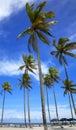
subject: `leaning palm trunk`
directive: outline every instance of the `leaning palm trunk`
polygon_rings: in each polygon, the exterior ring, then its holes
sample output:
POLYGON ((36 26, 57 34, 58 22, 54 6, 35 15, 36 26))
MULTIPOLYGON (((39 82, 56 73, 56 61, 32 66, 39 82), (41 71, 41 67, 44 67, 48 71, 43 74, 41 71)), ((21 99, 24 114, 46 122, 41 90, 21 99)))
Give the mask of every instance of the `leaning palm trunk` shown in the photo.
POLYGON ((5 98, 5 90, 4 92, 3 101, 2 107, 2 111, 1 122, 1 126, 3 122, 4 110, 5 98))
POLYGON ((59 124, 59 122, 58 111, 57 104, 55 91, 54 86, 53 84, 53 91, 55 104, 56 112, 56 116, 59 124))
POLYGON ((29 94, 30 90, 28 88, 27 92, 28 90, 27 95, 28 93, 28 114, 29 126, 31 129, 31 125, 30 114, 30 92, 29 94))
POLYGON ((50 125, 51 123, 51 119, 50 112, 49 103, 48 92, 47 88, 46 86, 46 90, 47 102, 48 113, 49 119, 50 125))
POLYGON ((40 53, 38 47, 38 41, 37 44, 37 54, 38 62, 39 76, 40 82, 40 86, 41 100, 42 110, 42 114, 43 120, 44 130, 47 130, 47 125, 46 118, 45 107, 44 94, 44 89, 42 81, 42 73, 40 59, 40 53))
POLYGON ((25 105, 26 107, 25 103, 26 105, 25 98, 25 94, 26 96, 25 91, 25 86, 24 89, 24 122, 26 127, 27 127, 26 122, 26 108, 25 105))
POLYGON ((73 114, 71 102, 70 97, 70 95, 68 91, 69 102, 70 106, 71 116, 73 119, 73 114))
MULTIPOLYGON (((73 106, 75 115, 76 115, 76 112, 75 105, 72 93, 70 91, 70 94, 73 106)), ((64 67, 67 80, 68 79, 68 75, 67 70, 65 65, 64 63, 64 67)))
POLYGON ((75 115, 76 115, 76 110, 74 101, 72 93, 70 91, 70 94, 73 106, 75 115))

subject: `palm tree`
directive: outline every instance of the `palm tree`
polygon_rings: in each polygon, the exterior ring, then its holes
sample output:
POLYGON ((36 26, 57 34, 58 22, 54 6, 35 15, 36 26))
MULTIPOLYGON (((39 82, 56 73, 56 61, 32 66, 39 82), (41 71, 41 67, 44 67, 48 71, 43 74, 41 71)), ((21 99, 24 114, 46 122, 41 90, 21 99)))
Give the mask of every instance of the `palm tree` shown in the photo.
POLYGON ((56 111, 57 120, 59 121, 58 111, 56 98, 55 90, 54 83, 59 81, 60 77, 59 79, 59 74, 58 70, 54 67, 50 67, 49 69, 49 73, 52 84, 51 86, 54 86, 52 87, 53 89, 54 98, 56 111))
POLYGON ((3 123, 4 111, 5 100, 5 96, 6 92, 10 93, 11 95, 12 88, 9 82, 4 82, 2 85, 3 98, 2 110, 1 123, 2 124, 3 123))
POLYGON ((40 54, 38 44, 38 38, 39 36, 40 40, 49 45, 50 41, 47 39, 46 35, 53 37, 52 36, 51 32, 50 34, 50 29, 49 27, 57 23, 57 21, 47 21, 50 19, 54 17, 54 15, 55 17, 54 12, 51 11, 47 12, 43 11, 44 6, 45 8, 46 3, 45 1, 41 3, 35 8, 37 9, 34 9, 34 4, 30 5, 28 4, 30 3, 26 3, 26 11, 29 17, 31 23, 31 27, 29 27, 26 29, 21 33, 17 36, 17 39, 21 38, 19 37, 23 37, 27 34, 29 35, 28 44, 28 48, 30 52, 30 46, 32 46, 33 50, 37 53, 38 65, 39 72, 40 84, 41 97, 42 111, 42 115, 43 119, 44 129, 47 130, 46 117, 45 111, 44 96, 44 91, 42 83, 42 74, 41 67, 40 58, 40 54))
MULTIPOLYGON (((20 89, 24 88, 24 117, 25 125, 27 128, 26 121, 26 114, 25 101, 25 96, 26 98, 25 93, 25 88, 29 91, 29 88, 32 88, 30 84, 31 84, 31 80, 30 76, 26 73, 24 73, 22 77, 22 79, 18 79, 19 81, 20 82, 16 85, 21 87, 20 88, 20 89)), ((30 116, 30 111, 28 111, 29 115, 28 120, 29 118, 29 120, 30 121, 30 116)), ((31 127, 31 123, 29 122, 29 126, 31 127)), ((29 97, 29 93, 28 94, 28 99, 29 97)), ((28 102, 28 106, 29 106, 29 102, 28 102)), ((27 109, 29 110, 31 109, 29 108, 27 109)), ((27 100, 29 101, 29 99, 27 100)))
POLYGON ((60 87, 66 89, 64 91, 64 95, 67 94, 68 94, 70 107, 72 119, 74 118, 73 115, 72 108, 71 104, 70 97, 69 93, 76 93, 76 89, 74 88, 76 85, 76 84, 73 84, 73 81, 66 78, 67 79, 63 80, 63 82, 64 86, 60 87))
MULTIPOLYGON (((20 70, 21 70, 25 69, 25 73, 29 74, 28 73, 28 71, 29 71, 35 74, 33 70, 36 70, 36 66, 35 61, 33 57, 33 55, 29 54, 31 55, 22 55, 23 60, 24 64, 25 65, 20 66, 19 69, 20 70)), ((24 89, 24 114, 25 124, 26 126, 26 116, 25 103, 25 86, 24 89)), ((31 105, 28 105, 28 114, 29 125, 31 128, 30 117, 30 111, 29 110, 30 110, 29 106, 31 105)), ((29 94, 29 89, 28 91, 28 96, 29 94)), ((29 104, 29 99, 28 100, 28 104, 29 104)), ((29 98, 29 96, 27 97, 29 98)))
POLYGON ((48 95, 48 91, 47 87, 48 89, 51 85, 52 84, 50 79, 50 75, 48 74, 47 73, 44 77, 44 84, 46 87, 46 91, 47 103, 48 112, 49 120, 50 124, 51 122, 51 118, 49 105, 49 99, 48 95))
POLYGON ((34 73, 33 69, 34 71, 36 68, 35 59, 34 61, 33 55, 29 54, 31 55, 25 55, 23 54, 22 56, 24 64, 19 67, 19 70, 21 70, 25 69, 25 72, 29 71, 30 72, 34 73))
MULTIPOLYGON (((65 56, 68 56, 76 58, 76 54, 74 54, 71 52, 69 52, 75 49, 76 49, 76 42, 70 42, 69 44, 69 39, 67 38, 61 38, 57 41, 59 42, 56 44, 56 40, 54 40, 53 45, 55 48, 55 50, 50 52, 52 53, 50 54, 54 55, 55 55, 55 56, 58 60, 60 64, 60 65, 64 65, 64 67, 67 80, 68 79, 68 75, 66 67, 67 64, 68 66, 67 60, 66 62, 65 56)), ((70 94, 72 101, 75 114, 76 114, 74 100, 71 92, 70 94)))

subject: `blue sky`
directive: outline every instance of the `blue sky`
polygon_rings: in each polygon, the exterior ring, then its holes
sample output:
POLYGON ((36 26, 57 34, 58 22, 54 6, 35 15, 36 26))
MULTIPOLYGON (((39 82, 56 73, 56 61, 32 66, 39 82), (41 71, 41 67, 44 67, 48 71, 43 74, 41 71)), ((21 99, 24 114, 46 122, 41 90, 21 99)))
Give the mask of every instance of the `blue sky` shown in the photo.
MULTIPOLYGON (((28 51, 27 47, 28 37, 20 39, 21 40, 17 41, 16 40, 17 35, 30 25, 30 23, 25 10, 25 3, 28 2, 36 2, 35 6, 39 3, 35 0, 17 0, 13 1, 11 0, 7 0, 5 4, 5 0, 1 0, 0 3, 0 83, 3 83, 4 81, 8 81, 11 83, 13 90, 13 95, 7 94, 6 95, 5 110, 4 117, 6 121, 23 121, 23 91, 21 91, 17 86, 16 88, 17 79, 21 76, 22 72, 18 70, 19 66, 23 64, 22 58, 22 54, 29 54, 28 51)), ((45 10, 50 10, 55 12, 55 16, 54 20, 58 21, 57 25, 56 25, 52 27, 52 32, 55 37, 56 35, 57 40, 61 37, 68 37, 71 41, 75 41, 76 39, 76 1, 74 0, 71 1, 67 0, 61 1, 51 0, 47 0, 47 4, 45 10)), ((32 122, 37 120, 37 122, 41 121, 41 110, 40 93, 39 80, 38 75, 38 71, 36 71, 36 75, 31 74, 32 80, 32 85, 33 89, 31 90, 30 95, 31 116, 32 122)), ((39 41, 39 45, 41 56, 41 62, 42 66, 43 74, 46 74, 48 71, 48 67, 51 66, 55 66, 60 71, 60 75, 63 80, 65 77, 65 75, 63 67, 59 65, 58 61, 51 56, 50 52, 53 48, 50 44, 50 46, 45 45, 39 41)), ((60 83, 59 84, 55 84, 56 93, 58 106, 59 113, 59 117, 70 117, 70 113, 68 101, 68 97, 67 96, 63 97, 63 90, 59 87, 63 84, 60 83)), ((74 83, 76 83, 76 78, 75 80, 76 75, 75 70, 76 72, 76 59, 74 59, 67 57, 67 60, 69 64, 68 69, 70 79, 74 80, 74 83)), ((50 107, 51 117, 54 118, 56 117, 55 112, 54 100, 53 98, 52 89, 49 90, 50 107)), ((2 102, 3 96, 0 96, 0 116, 1 118, 1 114, 2 102)), ((50 38, 50 42, 52 43, 53 38, 50 38)), ((76 95, 74 95, 74 100, 76 100, 76 95)), ((32 52, 35 56, 36 58, 36 53, 32 52)), ((42 3, 43 0, 38 1, 42 3)), ((45 103, 46 101, 46 95, 45 97, 45 103)), ((47 112, 47 107, 46 110, 47 112)), ((48 115, 47 118, 48 120, 48 115)))

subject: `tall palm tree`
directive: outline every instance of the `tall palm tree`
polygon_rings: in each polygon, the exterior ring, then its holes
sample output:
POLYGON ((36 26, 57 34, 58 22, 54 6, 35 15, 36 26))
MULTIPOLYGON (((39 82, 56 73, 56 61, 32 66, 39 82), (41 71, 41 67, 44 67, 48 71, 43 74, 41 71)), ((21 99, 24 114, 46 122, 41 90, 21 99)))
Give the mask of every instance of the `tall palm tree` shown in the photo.
MULTIPOLYGON (((66 89, 64 91, 64 95, 67 94, 68 94, 70 107, 71 113, 72 118, 74 118, 73 114, 72 109, 70 98, 69 92, 70 93, 76 93, 76 89, 74 88, 76 85, 76 84, 73 84, 73 81, 66 78, 67 79, 63 80, 63 82, 64 86, 60 87, 66 89)), ((76 109, 75 108, 75 110, 76 110, 76 109)))
POLYGON ((56 98, 56 96, 54 84, 55 82, 59 82, 59 78, 60 80, 59 75, 59 74, 58 70, 54 67, 50 67, 49 70, 49 74, 51 79, 52 85, 50 85, 54 87, 52 87, 53 89, 54 98, 56 111, 57 120, 59 120, 58 111, 57 103, 56 98))
POLYGON ((29 35, 28 44, 28 48, 30 52, 30 46, 32 46, 33 50, 37 53, 38 65, 39 72, 40 84, 41 97, 42 111, 42 115, 43 119, 44 129, 47 130, 46 116, 45 111, 44 96, 44 91, 42 83, 42 74, 41 67, 40 58, 40 54, 38 44, 38 38, 39 36, 40 40, 49 45, 50 41, 47 39, 46 35, 51 36, 53 35, 50 33, 50 29, 49 27, 57 23, 57 21, 50 21, 48 20, 52 18, 56 15, 53 14, 55 13, 51 11, 47 12, 43 11, 44 6, 45 8, 46 3, 45 1, 41 3, 35 8, 37 9, 34 9, 34 4, 30 5, 28 4, 30 3, 26 3, 26 11, 29 17, 31 23, 31 27, 29 27, 26 29, 21 33, 17 36, 17 39, 21 38, 19 37, 23 37, 27 34, 29 35))
POLYGON ((50 79, 50 75, 48 74, 47 73, 44 77, 44 84, 46 87, 46 91, 47 103, 48 112, 49 120, 50 124, 51 122, 51 118, 50 111, 49 102, 48 91, 47 87, 48 89, 51 85, 52 84, 50 79))
MULTIPOLYGON (((20 89, 24 88, 24 117, 25 125, 27 128, 26 119, 26 114, 25 101, 25 96, 26 98, 25 93, 25 88, 26 88, 28 92, 30 88, 32 88, 30 84, 31 84, 31 80, 30 76, 26 73, 25 72, 22 76, 22 79, 18 79, 19 81, 20 82, 16 85, 21 87, 20 88, 20 89)), ((28 119, 30 120, 30 111, 28 111, 29 115, 28 119)), ((31 126, 30 121, 29 123, 30 128, 31 126)), ((29 92, 28 94, 28 99, 29 97, 29 92)), ((28 105, 29 107, 29 103, 28 101, 28 105)), ((30 110, 30 108, 27 109, 30 110)), ((28 100, 29 102, 29 99, 28 100)))
MULTIPOLYGON (((69 42, 69 39, 67 38, 60 38, 58 41, 58 43, 56 43, 56 40, 54 40, 53 45, 55 48, 55 50, 50 52, 52 53, 50 54, 54 55, 55 55, 55 56, 59 61, 60 65, 63 65, 65 70, 66 77, 68 80, 68 75, 66 67, 66 65, 68 65, 67 61, 66 60, 65 56, 68 56, 76 58, 76 54, 73 54, 71 51, 75 49, 76 49, 76 42, 69 42)), ((70 94, 72 101, 75 114, 76 114, 74 100, 71 92, 70 94)))
MULTIPOLYGON (((31 55, 22 55, 23 60, 24 64, 25 65, 20 66, 19 69, 20 70, 21 70, 25 69, 25 73, 29 74, 28 73, 28 71, 34 73, 34 70, 36 70, 36 66, 35 61, 33 57, 33 55, 29 54, 31 55)), ((26 116, 25 103, 25 90, 26 88, 24 86, 24 114, 25 112, 24 116, 25 120, 25 125, 26 123, 26 116)), ((28 114, 29 125, 31 128, 30 117, 30 111, 29 110, 30 110, 29 106, 31 105, 28 105, 28 114)), ((28 96, 29 94, 29 89, 28 91, 28 96)), ((28 104, 29 104, 29 99, 28 100, 28 104)), ((27 97, 29 98, 29 96, 27 97)))
POLYGON ((6 92, 10 93, 11 95, 12 88, 9 82, 4 82, 2 85, 3 98, 2 110, 1 123, 2 124, 3 123, 4 111, 5 99, 6 92))

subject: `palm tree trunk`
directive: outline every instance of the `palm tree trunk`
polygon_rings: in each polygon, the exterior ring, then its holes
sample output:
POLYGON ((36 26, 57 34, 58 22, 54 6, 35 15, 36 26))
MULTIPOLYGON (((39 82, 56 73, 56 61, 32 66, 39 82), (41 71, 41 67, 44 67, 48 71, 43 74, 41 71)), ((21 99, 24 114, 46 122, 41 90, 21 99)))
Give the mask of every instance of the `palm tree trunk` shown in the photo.
POLYGON ((3 122, 4 110, 5 98, 5 90, 4 92, 3 101, 2 107, 2 111, 1 122, 1 126, 3 122))
POLYGON ((53 91, 55 104, 56 112, 57 120, 59 120, 58 114, 58 110, 57 105, 56 96, 54 86, 53 84, 53 91))
POLYGON ((48 92, 47 88, 46 86, 46 92, 47 102, 48 114, 50 123, 51 125, 51 119, 50 112, 49 103, 48 92))
POLYGON ((31 129, 31 125, 30 114, 30 90, 28 88, 27 92, 28 90, 28 116, 29 126, 31 129))
POLYGON ((70 106, 71 116, 73 119, 73 114, 71 102, 69 93, 68 91, 69 102, 70 106))
POLYGON ((76 115, 76 110, 74 101, 72 93, 70 91, 70 94, 73 106, 75 115, 76 115))
POLYGON ((64 62, 64 67, 66 78, 67 79, 68 79, 68 75, 65 63, 64 62))
MULTIPOLYGON (((44 130, 47 130, 47 125, 46 118, 45 107, 44 94, 44 89, 42 81, 42 73, 40 59, 40 53, 38 47, 38 42, 36 43, 37 45, 37 50, 38 64, 39 75, 40 83, 40 88, 41 98, 42 112, 42 116, 43 120, 44 130)), ((37 39, 36 38, 36 40, 37 40, 37 39)))
POLYGON ((25 94, 26 96, 25 91, 25 86, 24 89, 24 122, 26 127, 27 127, 26 122, 26 106, 25 103, 26 105, 25 98, 25 94))

